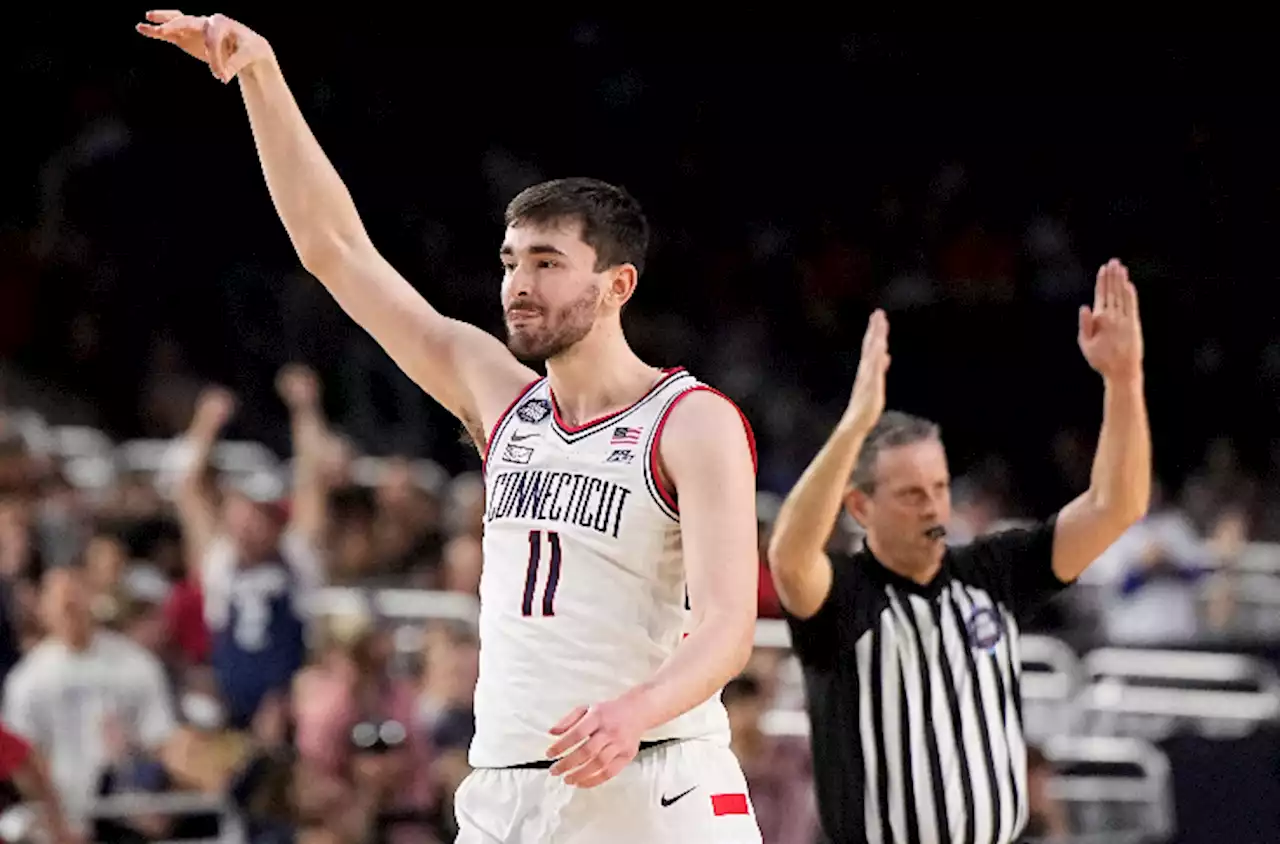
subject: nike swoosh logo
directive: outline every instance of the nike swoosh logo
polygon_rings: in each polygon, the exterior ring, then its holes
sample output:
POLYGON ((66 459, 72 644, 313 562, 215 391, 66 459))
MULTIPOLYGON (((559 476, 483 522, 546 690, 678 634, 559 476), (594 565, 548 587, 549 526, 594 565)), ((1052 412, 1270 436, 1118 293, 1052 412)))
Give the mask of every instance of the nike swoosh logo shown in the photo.
POLYGON ((694 786, 673 797, 669 798, 665 796, 662 796, 660 801, 662 807, 667 807, 673 804, 687 795, 698 787, 694 786))
POLYGON ((540 435, 536 433, 528 433, 526 434, 513 434, 511 438, 511 442, 520 442, 540 435))

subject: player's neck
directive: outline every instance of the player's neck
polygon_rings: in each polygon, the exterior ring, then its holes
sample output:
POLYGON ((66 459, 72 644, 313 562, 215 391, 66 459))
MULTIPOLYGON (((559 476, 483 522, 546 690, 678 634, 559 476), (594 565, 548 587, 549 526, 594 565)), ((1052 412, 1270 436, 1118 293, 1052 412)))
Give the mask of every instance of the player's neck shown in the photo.
POLYGON ((580 425, 631 405, 642 397, 661 376, 660 371, 641 360, 628 345, 620 330, 610 330, 600 326, 572 348, 546 363, 548 378, 560 414, 569 425, 580 425))

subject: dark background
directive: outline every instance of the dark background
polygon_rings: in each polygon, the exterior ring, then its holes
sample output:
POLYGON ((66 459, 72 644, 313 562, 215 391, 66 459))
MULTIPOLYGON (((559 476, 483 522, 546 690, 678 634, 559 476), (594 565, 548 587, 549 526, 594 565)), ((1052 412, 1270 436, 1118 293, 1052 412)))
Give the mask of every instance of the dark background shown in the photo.
MULTIPOLYGON (((1073 490, 1050 446, 1064 431, 1086 441, 1097 433, 1101 388, 1074 346, 1076 306, 1087 301, 1095 267, 1114 254, 1130 264, 1142 294, 1158 471, 1175 485, 1199 463, 1209 438, 1230 435, 1248 465, 1264 475, 1272 465, 1280 361, 1273 312, 1277 132, 1268 87, 1273 63, 1260 35, 851 34, 836 27, 674 31, 666 26, 569 19, 442 27, 399 14, 383 18, 243 16, 273 40, 296 97, 352 191, 378 246, 442 310, 496 329, 501 206, 520 188, 539 178, 584 173, 623 183, 645 203, 657 235, 631 321, 637 347, 657 364, 685 363, 744 402, 764 441, 764 484, 785 489, 847 394, 862 328, 872 305, 889 305, 894 333, 890 404, 940 420, 959 471, 993 450, 1009 459, 1022 508, 1042 512, 1073 490), (1030 241, 1037 220, 1059 239, 1037 255, 1030 241), (910 297, 904 277, 924 280, 927 296, 910 297)), ((357 382, 389 383, 366 400, 345 395, 339 368, 358 334, 299 267, 262 182, 239 96, 177 50, 133 34, 131 16, 97 13, 35 24, 0 58, 9 115, 0 220, 5 236, 1 355, 60 392, 89 399, 108 428, 124 437, 148 429, 137 391, 155 369, 159 336, 189 374, 265 398, 278 363, 301 355, 324 369, 334 415, 362 402, 395 420, 398 380, 375 350, 357 382), (21 248, 34 233, 47 251, 36 261, 21 248), (73 146, 97 131, 98 152, 73 146), (59 191, 50 190, 51 171, 66 172, 59 191)), ((430 404, 430 424, 401 435, 454 467, 471 457, 454 445, 454 423, 430 404)), ((284 445, 276 401, 263 400, 238 432, 284 445)), ((362 445, 374 452, 398 447, 365 434, 362 445)))

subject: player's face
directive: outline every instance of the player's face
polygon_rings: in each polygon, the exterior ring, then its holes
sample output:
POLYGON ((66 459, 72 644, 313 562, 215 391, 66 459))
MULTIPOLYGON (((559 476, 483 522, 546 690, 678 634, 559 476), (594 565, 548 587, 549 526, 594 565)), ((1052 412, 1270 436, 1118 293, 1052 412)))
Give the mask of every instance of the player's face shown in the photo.
POLYGON ((567 222, 560 225, 539 226, 525 225, 508 227, 501 250, 501 258, 504 270, 502 297, 509 349, 519 358, 539 362, 554 358, 585 338, 595 325, 602 303, 601 293, 608 274, 595 272, 596 251, 582 240, 580 223, 567 222))
POLYGON ((856 494, 855 515, 880 548, 905 560, 918 559, 923 563, 931 562, 943 547, 943 538, 939 529, 948 524, 951 518, 950 476, 943 444, 935 439, 884 449, 877 458, 875 489, 871 495, 856 494))

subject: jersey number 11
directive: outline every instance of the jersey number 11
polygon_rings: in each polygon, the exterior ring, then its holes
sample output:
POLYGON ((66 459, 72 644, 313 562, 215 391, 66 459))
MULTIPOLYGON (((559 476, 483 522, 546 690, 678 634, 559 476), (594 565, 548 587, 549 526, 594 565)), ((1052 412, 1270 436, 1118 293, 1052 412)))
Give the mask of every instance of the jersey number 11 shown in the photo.
MULTIPOLYGON (((529 535, 529 557, 522 606, 522 615, 526 617, 534 615, 534 601, 543 549, 543 535, 541 530, 530 530, 529 535)), ((550 531, 545 534, 549 548, 549 566, 541 603, 541 615, 545 617, 554 616, 554 601, 560 573, 562 555, 560 539, 557 532, 550 531)))

